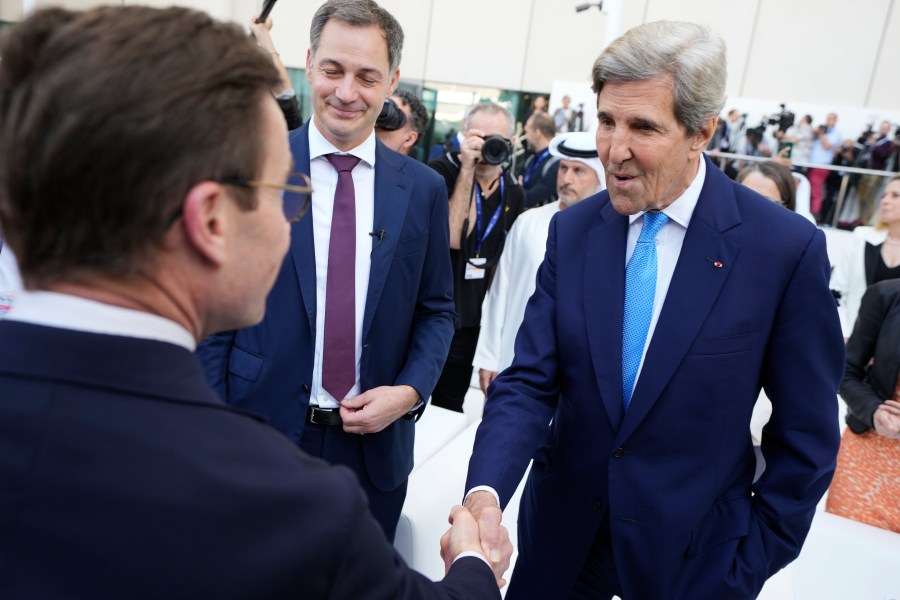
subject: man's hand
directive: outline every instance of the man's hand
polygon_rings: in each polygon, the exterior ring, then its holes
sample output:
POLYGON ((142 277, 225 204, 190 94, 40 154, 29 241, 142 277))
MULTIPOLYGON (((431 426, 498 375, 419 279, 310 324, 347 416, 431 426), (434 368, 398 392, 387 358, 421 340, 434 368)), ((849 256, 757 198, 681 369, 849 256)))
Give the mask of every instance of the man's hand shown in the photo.
POLYGON ((900 402, 892 400, 887 400, 881 404, 875 412, 873 417, 876 433, 882 436, 892 439, 900 439, 900 402))
POLYGON ((476 552, 484 556, 490 563, 499 588, 507 584, 503 575, 508 568, 512 552, 512 548, 507 529, 499 524, 499 508, 495 506, 495 511, 488 510, 477 523, 474 517, 466 508, 457 505, 452 508, 449 520, 451 527, 441 538, 441 555, 445 564, 445 575, 454 560, 461 552, 468 551, 476 552), (498 551, 497 560, 493 559, 484 547, 484 527, 494 527, 497 532, 501 533, 503 538, 499 545, 503 552, 498 551), (496 524, 492 521, 496 518, 496 524))
POLYGON ((460 160, 462 168, 471 170, 475 167, 476 163, 480 161, 482 153, 482 148, 484 144, 484 132, 477 129, 470 129, 465 132, 465 136, 460 145, 460 160))
POLYGON ((340 414, 343 421, 343 430, 348 433, 375 433, 382 430, 399 418, 407 414, 420 399, 418 392, 412 387, 405 385, 398 386, 383 386, 371 389, 357 396, 341 400, 340 414))
POLYGON ((272 29, 273 23, 271 18, 267 18, 265 22, 261 23, 257 23, 254 17, 249 22, 249 28, 253 36, 256 40, 259 46, 270 53, 275 53, 276 50, 269 31, 272 29))
POLYGON ((482 392, 486 395, 488 388, 493 381, 498 375, 498 371, 492 371, 484 369, 479 369, 479 381, 482 392))
POLYGON ((502 576, 508 568, 513 549, 507 529, 501 524, 502 512, 491 492, 477 491, 468 495, 465 501, 465 506, 472 514, 478 523, 482 550, 489 560, 501 587, 506 584, 502 576))

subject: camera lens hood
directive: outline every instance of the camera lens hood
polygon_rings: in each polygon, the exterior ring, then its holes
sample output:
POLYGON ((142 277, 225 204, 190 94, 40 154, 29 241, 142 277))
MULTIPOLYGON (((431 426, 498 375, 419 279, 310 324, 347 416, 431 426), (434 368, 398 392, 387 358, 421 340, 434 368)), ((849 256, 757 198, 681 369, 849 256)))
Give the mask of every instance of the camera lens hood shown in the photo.
POLYGON ((483 162, 493 165, 499 165, 505 162, 510 158, 513 148, 510 141, 498 135, 491 135, 483 138, 484 142, 482 149, 482 158, 483 162))

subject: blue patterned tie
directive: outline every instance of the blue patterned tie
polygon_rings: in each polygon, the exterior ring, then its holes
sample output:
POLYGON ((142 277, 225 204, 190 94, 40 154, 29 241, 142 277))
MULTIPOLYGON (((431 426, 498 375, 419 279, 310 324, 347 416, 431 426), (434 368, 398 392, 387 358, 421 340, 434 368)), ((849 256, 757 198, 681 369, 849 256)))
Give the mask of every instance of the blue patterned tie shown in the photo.
POLYGON ((628 410, 652 315, 657 276, 657 257, 655 239, 659 231, 669 219, 663 212, 646 212, 643 216, 642 230, 626 269, 622 354, 623 394, 624 409, 628 410))

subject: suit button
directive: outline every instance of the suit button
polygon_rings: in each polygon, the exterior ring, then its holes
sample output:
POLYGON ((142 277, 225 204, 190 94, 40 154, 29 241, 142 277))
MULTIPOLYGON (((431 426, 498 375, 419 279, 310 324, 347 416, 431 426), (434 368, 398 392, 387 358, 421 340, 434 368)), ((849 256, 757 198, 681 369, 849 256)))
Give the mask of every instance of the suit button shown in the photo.
POLYGON ((621 446, 614 451, 613 456, 613 457, 617 459, 623 457, 625 453, 624 449, 621 446))
POLYGON ((311 392, 311 389, 309 385, 308 384, 304 384, 302 388, 305 393, 307 393, 307 394, 311 392))

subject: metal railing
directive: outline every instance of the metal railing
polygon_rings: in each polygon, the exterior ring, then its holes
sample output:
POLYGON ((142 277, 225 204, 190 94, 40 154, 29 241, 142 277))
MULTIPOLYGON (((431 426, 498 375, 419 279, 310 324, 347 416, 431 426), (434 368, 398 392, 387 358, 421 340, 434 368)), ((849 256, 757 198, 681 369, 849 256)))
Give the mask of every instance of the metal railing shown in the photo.
MULTIPOLYGON (((791 161, 792 166, 808 168, 816 168, 843 173, 841 184, 832 219, 831 226, 836 226, 839 217, 843 209, 849 183, 849 176, 853 174, 874 175, 885 178, 899 174, 894 172, 853 167, 849 167, 827 164, 821 164, 798 161, 791 161)), ((724 170, 726 162, 733 159, 754 162, 764 162, 774 159, 770 157, 765 157, 723 152, 713 151, 706 153, 711 159, 718 162, 720 168, 724 170)))

